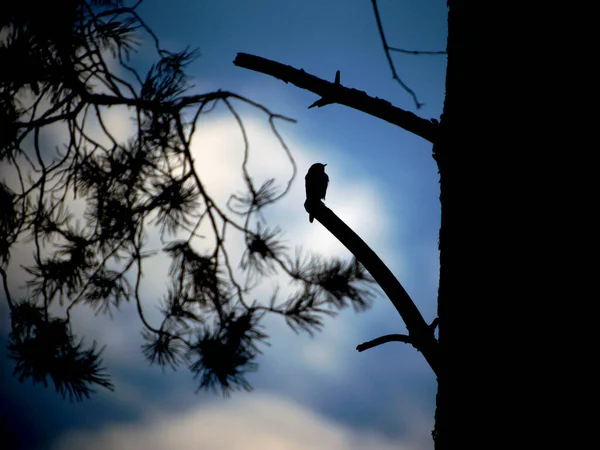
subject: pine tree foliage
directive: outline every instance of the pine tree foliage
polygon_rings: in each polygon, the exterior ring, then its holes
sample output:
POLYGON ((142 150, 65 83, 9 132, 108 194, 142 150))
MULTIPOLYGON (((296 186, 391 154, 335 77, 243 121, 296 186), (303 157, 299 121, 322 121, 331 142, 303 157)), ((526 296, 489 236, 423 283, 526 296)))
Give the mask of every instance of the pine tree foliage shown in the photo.
POLYGON ((6 300, 10 308, 12 329, 9 339, 9 355, 15 362, 15 376, 47 384, 49 378, 59 393, 77 401, 89 396, 95 385, 113 389, 94 341, 89 348, 71 332, 71 311, 85 306, 100 314, 112 314, 127 303, 135 304, 142 324, 143 353, 151 363, 174 368, 186 365, 199 381, 199 389, 217 389, 226 394, 235 389, 251 389, 244 375, 256 367, 256 358, 268 338, 260 321, 268 313, 281 315, 294 330, 312 333, 322 327, 324 317, 350 305, 360 311, 370 305, 372 279, 356 261, 324 260, 316 256, 290 257, 280 229, 266 225, 260 212, 287 194, 296 172, 294 160, 276 127, 277 121, 292 121, 247 98, 225 90, 191 95, 186 68, 198 55, 197 50, 167 51, 138 14, 136 5, 128 6, 119 0, 67 0, 58 2, 24 1, 5 3, 0 20, 0 161, 3 173, 17 174, 18 184, 12 187, 3 174, 0 183, 0 268, 6 300), (241 170, 247 190, 235 193, 224 206, 210 196, 198 172, 190 147, 199 119, 219 105, 223 105, 240 127, 246 146, 241 170), (248 167, 249 148, 243 121, 235 106, 245 104, 265 115, 294 172, 280 187, 274 178, 256 186, 248 167), (144 313, 147 303, 140 293, 144 265, 156 254, 146 248, 147 234, 157 228, 164 245, 163 252, 171 258, 168 286, 160 304, 162 323, 152 323, 144 313), (34 264, 25 268, 27 297, 12 299, 7 268, 16 243, 29 242, 34 245, 34 264), (253 298, 252 288, 263 278, 277 274, 287 276, 296 290, 287 298, 276 293, 262 302, 253 298), (109 108, 128 107, 135 119, 135 134, 126 140, 118 139, 106 120, 109 108), (147 41, 152 42, 158 59, 144 74, 133 57, 147 41), (65 126, 69 135, 61 147, 51 150, 41 136, 55 125, 65 126), (238 266, 231 256, 230 234, 242 233, 246 247, 238 266), (71 211, 73 198, 85 204, 83 218, 77 218, 71 211), (65 317, 53 317, 49 308, 57 302, 65 307, 65 317), (99 123, 102 139, 92 132, 91 122, 99 123), (210 230, 210 237, 197 234, 201 228, 210 230))

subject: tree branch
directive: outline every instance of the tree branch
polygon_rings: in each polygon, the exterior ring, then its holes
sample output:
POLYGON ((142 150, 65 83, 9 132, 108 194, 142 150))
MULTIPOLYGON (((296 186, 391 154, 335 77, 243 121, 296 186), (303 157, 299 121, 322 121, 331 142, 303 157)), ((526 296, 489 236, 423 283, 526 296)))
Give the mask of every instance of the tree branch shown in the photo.
POLYGON ((391 72, 392 70, 393 79, 397 81, 411 96, 418 110, 423 104, 419 102, 416 95, 413 90, 408 87, 400 78, 397 73, 389 52, 390 48, 387 43, 384 33, 383 28, 379 14, 376 0, 372 0, 376 21, 386 56, 390 66, 391 72))
POLYGON ((359 236, 328 208, 321 201, 312 204, 305 202, 305 209, 310 209, 310 213, 341 242, 344 246, 350 250, 381 287, 393 304, 404 321, 409 332, 410 343, 418 350, 422 352, 429 365, 437 375, 440 362, 438 343, 430 326, 426 323, 418 309, 406 291, 390 270, 377 255, 359 236))
POLYGON ((339 103, 387 121, 429 141, 435 144, 437 129, 435 124, 412 113, 394 106, 386 100, 371 97, 363 91, 345 87, 341 84, 328 82, 299 69, 257 56, 244 53, 238 53, 233 63, 237 66, 272 76, 288 83, 288 82, 321 96, 325 103, 339 103))
POLYGON ((411 340, 409 336, 401 334, 388 334, 390 335, 385 335, 367 342, 358 345, 356 348, 357 351, 361 352, 380 345, 390 342, 398 342, 411 343, 411 340))
POLYGON ((387 47, 389 51, 393 51, 405 54, 418 55, 447 55, 447 51, 422 51, 408 50, 389 46, 387 47))

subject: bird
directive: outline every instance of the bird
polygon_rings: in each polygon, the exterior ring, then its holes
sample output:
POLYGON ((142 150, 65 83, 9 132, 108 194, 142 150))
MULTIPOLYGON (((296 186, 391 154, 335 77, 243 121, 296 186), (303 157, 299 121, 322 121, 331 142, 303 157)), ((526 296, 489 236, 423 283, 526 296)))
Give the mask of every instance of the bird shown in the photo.
MULTIPOLYGON (((328 164, 314 163, 309 169, 305 177, 306 199, 305 205, 312 205, 325 199, 327 187, 329 182, 329 178, 325 171, 325 166, 328 164)), ((314 220, 314 216, 309 212, 309 220, 311 224, 314 220)))

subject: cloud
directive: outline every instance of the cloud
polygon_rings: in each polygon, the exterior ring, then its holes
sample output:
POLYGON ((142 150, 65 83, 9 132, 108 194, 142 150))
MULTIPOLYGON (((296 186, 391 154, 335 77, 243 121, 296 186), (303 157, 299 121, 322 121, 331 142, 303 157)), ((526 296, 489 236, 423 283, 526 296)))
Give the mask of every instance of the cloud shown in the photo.
MULTIPOLYGON (((334 149, 309 144, 294 133, 285 133, 284 138, 294 157, 298 169, 294 183, 288 195, 267 209, 265 214, 270 223, 279 224, 285 232, 291 246, 297 246, 316 251, 326 256, 350 256, 349 252, 326 230, 318 224, 310 224, 303 206, 305 197, 304 188, 304 174, 315 161, 327 160, 330 180, 326 203, 337 214, 365 240, 373 245, 385 242, 392 227, 390 219, 384 214, 386 209, 380 200, 382 197, 369 179, 351 179, 343 174, 345 165, 342 155, 334 149)), ((239 192, 245 189, 241 168, 244 145, 241 133, 235 121, 231 117, 221 116, 217 118, 205 119, 198 128, 198 135, 193 142, 192 149, 196 162, 197 169, 211 196, 221 204, 225 203, 232 192, 239 192)), ((249 145, 248 169, 257 186, 269 178, 276 178, 278 187, 282 188, 292 172, 291 165, 279 143, 269 128, 265 119, 252 117, 244 119, 249 145)))
POLYGON ((73 431, 65 433, 51 446, 52 450, 103 450, 107 448, 114 450, 160 450, 164 449, 193 450, 297 450, 414 450, 420 447, 413 438, 408 437, 404 440, 392 439, 366 429, 352 429, 319 414, 295 402, 271 395, 252 394, 244 396, 240 395, 229 401, 194 409, 181 413, 167 414, 155 411, 138 423, 123 425, 113 425, 98 431, 73 431))

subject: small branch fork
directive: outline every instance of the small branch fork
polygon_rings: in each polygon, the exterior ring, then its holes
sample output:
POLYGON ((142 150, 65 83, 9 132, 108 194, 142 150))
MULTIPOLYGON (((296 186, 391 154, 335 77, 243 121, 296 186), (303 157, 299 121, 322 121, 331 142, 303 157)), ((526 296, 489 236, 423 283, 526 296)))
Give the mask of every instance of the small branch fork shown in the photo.
POLYGON ((306 210, 342 243, 356 258, 372 276, 388 297, 402 318, 409 333, 409 336, 397 334, 384 336, 356 347, 359 352, 387 342, 397 341, 409 343, 423 354, 433 371, 438 374, 440 360, 438 343, 434 335, 437 319, 428 325, 423 318, 420 312, 405 289, 389 269, 371 248, 331 210, 321 202, 306 202, 304 206, 306 210))
POLYGON ((413 90, 407 86, 398 75, 389 51, 393 51, 401 53, 416 55, 444 55, 448 53, 441 51, 414 51, 391 47, 387 43, 379 13, 377 4, 377 0, 372 0, 373 8, 379 32, 384 49, 393 77, 411 96, 412 97, 417 109, 418 109, 425 104, 419 102, 417 97, 413 90))
MULTIPOLYGON (((357 351, 361 352, 380 345, 390 342, 402 342, 412 344, 410 336, 402 334, 388 334, 375 339, 359 344, 356 348, 357 351)), ((438 324, 439 320, 438 318, 435 318, 429 326, 430 329, 433 333, 438 324)))

